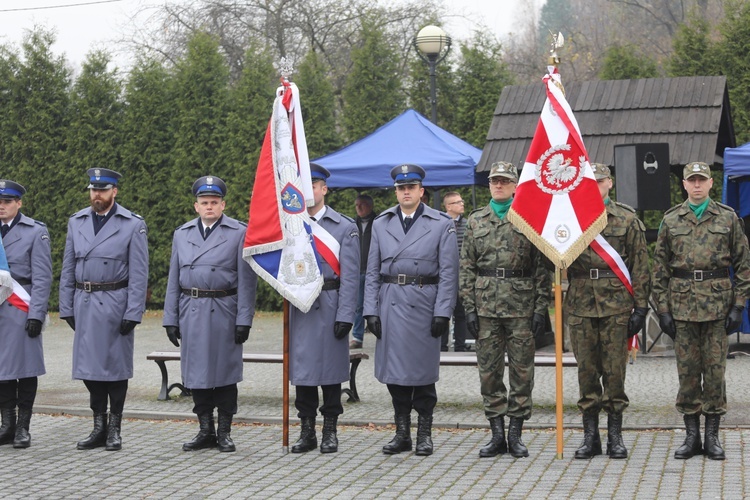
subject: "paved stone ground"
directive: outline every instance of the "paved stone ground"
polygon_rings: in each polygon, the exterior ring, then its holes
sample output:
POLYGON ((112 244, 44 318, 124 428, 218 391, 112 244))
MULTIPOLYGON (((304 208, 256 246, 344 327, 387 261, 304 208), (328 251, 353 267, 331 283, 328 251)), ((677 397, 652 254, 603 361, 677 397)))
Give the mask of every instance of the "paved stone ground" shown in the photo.
MULTIPOLYGON (((91 432, 87 393, 81 382, 70 380, 72 332, 55 317, 44 337, 48 374, 42 377, 31 429, 32 447, 24 451, 0 446, 0 490, 4 498, 354 498, 611 498, 750 498, 750 481, 745 477, 750 455, 745 446, 750 439, 750 362, 746 343, 734 347, 738 356, 728 361, 727 384, 729 411, 723 422, 721 434, 728 460, 719 463, 699 457, 683 462, 672 459, 673 450, 682 442, 681 419, 673 407, 677 386, 676 368, 669 354, 641 356, 628 369, 627 389, 632 403, 625 416, 625 442, 631 454, 627 460, 615 461, 601 456, 589 461, 574 461, 573 454, 581 439, 580 418, 575 406, 577 391, 575 368, 564 368, 564 458, 555 457, 554 368, 537 368, 534 413, 523 436, 532 456, 517 461, 508 455, 492 459, 478 459, 478 450, 490 436, 482 410, 475 367, 443 367, 438 388, 439 402, 435 414, 435 455, 419 458, 410 453, 387 457, 379 451, 392 435, 392 410, 387 390, 373 378, 374 338, 365 337, 365 351, 372 356, 360 366, 358 382, 361 403, 346 403, 339 434, 340 452, 327 456, 315 451, 304 455, 283 454, 281 444, 281 365, 245 364, 245 380, 240 386, 240 411, 232 434, 239 451, 227 455, 211 450, 189 453, 181 452, 181 443, 192 438, 197 429, 189 397, 157 402, 160 374, 156 365, 144 358, 152 350, 174 350, 160 327, 160 313, 150 313, 136 332, 136 376, 131 380, 123 426, 123 451, 75 451, 75 442, 91 432)), ((245 351, 281 350, 280 315, 262 314, 258 316, 245 351)), ((172 381, 180 381, 177 362, 170 366, 172 381)), ((296 440, 298 426, 291 427, 291 441, 296 440)))

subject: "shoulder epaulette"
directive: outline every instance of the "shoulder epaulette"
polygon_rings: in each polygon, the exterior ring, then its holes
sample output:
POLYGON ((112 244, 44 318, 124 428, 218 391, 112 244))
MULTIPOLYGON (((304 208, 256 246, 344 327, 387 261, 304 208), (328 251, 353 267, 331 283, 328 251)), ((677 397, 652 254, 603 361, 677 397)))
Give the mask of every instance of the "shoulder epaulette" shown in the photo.
POLYGON ((40 221, 36 220, 34 220, 35 224, 39 225, 46 228, 46 224, 40 221))
POLYGON ((665 217, 668 213, 669 214, 682 207, 682 204, 679 204, 672 207, 665 212, 665 217))
POLYGON ((396 215, 392 212, 384 211, 386 212, 383 212, 377 216, 376 216, 374 220, 376 220, 387 215, 390 216, 396 215))
POLYGON ((634 208, 629 205, 616 201, 615 200, 615 204, 618 206, 623 208, 624 209, 633 213, 637 212, 636 211, 634 208))
POLYGON ((357 223, 356 222, 354 219, 347 215, 340 213, 339 213, 342 217, 343 218, 348 221, 353 223, 357 223))
POLYGON ((437 212, 442 216, 451 220, 453 220, 447 213, 440 211, 437 212))
POLYGON ((726 210, 736 213, 735 209, 732 207, 728 205, 718 202, 716 202, 717 205, 726 210))

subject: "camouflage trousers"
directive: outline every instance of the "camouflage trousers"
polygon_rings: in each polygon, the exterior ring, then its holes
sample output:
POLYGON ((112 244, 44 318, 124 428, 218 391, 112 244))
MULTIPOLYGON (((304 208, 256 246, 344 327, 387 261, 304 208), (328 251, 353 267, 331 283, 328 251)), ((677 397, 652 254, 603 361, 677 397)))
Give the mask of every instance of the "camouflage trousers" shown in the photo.
POLYGON ((625 381, 627 361, 627 325, 630 312, 599 318, 593 318, 568 315, 568 323, 572 348, 578 365, 579 398, 578 405, 580 412, 588 414, 597 414, 603 410, 609 414, 621 414, 628 406, 629 400, 625 392, 625 381))
POLYGON ((724 320, 703 322, 691 322, 675 321, 676 328, 675 351, 679 381, 679 389, 676 401, 676 408, 681 413, 690 415, 703 413, 721 415, 725 414, 727 405, 725 380, 726 362, 729 341, 724 328, 724 320))
POLYGON ((530 328, 531 318, 494 318, 480 317, 478 337, 476 341, 476 349, 481 391, 487 419, 505 415, 527 419, 531 416, 532 402, 532 392, 534 384, 534 366, 535 344, 533 334, 530 328), (506 388, 504 381, 505 359, 506 350, 508 356, 510 393, 506 388))

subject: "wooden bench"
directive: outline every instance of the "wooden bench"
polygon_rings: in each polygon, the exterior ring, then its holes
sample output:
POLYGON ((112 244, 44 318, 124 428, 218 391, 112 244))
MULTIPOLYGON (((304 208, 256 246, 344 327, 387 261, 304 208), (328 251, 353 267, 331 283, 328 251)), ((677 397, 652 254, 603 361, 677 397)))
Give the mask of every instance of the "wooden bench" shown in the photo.
MULTIPOLYGON (((477 366, 477 358, 475 352, 441 352, 440 361, 440 366, 477 366)), ((542 353, 536 353, 534 361, 535 366, 552 367, 556 365, 554 354, 542 353)), ((577 363, 572 353, 564 353, 562 357, 562 366, 569 367, 577 366, 577 363)), ((508 362, 506 354, 506 367, 508 362)))
MULTIPOLYGON (((180 383, 169 384, 168 372, 166 365, 166 361, 180 361, 181 355, 179 351, 156 351, 147 355, 147 360, 152 360, 156 362, 160 369, 162 377, 160 392, 157 399, 163 401, 171 399, 169 394, 174 388, 179 388, 182 396, 189 396, 191 392, 180 383)), ((356 373, 359 365, 363 359, 369 359, 369 355, 360 351, 350 352, 350 375, 349 388, 342 388, 342 394, 348 394, 348 402, 359 402, 360 400, 357 392, 356 383, 356 373)), ((243 353, 243 362, 248 363, 274 363, 279 364, 283 363, 283 357, 282 353, 274 352, 266 352, 262 353, 243 353)))

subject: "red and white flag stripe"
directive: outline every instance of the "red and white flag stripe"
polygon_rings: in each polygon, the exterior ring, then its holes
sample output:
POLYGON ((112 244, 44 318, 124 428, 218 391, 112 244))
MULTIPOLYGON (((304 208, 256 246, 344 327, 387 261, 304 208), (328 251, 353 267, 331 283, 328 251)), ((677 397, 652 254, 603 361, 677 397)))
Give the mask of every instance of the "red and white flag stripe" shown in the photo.
POLYGON ((315 221, 311 220, 312 230, 315 247, 318 253, 329 265, 338 277, 341 274, 339 258, 340 252, 340 244, 330 233, 315 221))

